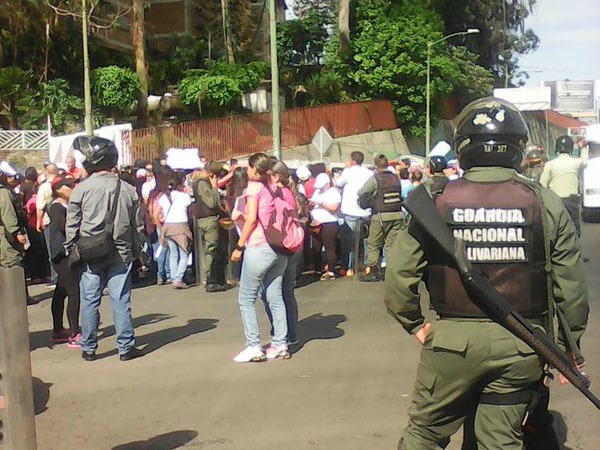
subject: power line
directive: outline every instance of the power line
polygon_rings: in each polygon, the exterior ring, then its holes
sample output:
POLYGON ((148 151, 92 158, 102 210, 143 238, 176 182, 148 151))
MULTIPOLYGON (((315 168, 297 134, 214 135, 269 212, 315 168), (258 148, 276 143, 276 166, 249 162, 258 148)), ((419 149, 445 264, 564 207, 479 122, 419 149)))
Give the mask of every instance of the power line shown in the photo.
POLYGON ((600 78, 600 73, 583 72, 575 71, 564 70, 548 68, 528 66, 519 66, 520 69, 529 69, 545 71, 552 72, 564 73, 578 75, 583 75, 595 77, 600 78))

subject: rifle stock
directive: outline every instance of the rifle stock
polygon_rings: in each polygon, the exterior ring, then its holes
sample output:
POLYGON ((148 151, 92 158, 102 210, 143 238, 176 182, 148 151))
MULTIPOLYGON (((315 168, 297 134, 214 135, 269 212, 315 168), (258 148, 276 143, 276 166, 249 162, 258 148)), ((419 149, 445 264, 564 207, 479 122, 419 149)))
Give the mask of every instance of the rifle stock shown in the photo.
POLYGON ((405 207, 416 221, 454 261, 466 289, 473 301, 488 317, 501 325, 532 348, 544 361, 557 370, 576 388, 600 410, 600 399, 589 390, 590 383, 588 378, 582 374, 573 360, 564 352, 542 331, 535 327, 518 313, 514 311, 509 303, 481 273, 472 267, 465 255, 463 243, 455 239, 447 225, 440 215, 433 200, 424 187, 420 187, 414 190, 404 203, 405 207))

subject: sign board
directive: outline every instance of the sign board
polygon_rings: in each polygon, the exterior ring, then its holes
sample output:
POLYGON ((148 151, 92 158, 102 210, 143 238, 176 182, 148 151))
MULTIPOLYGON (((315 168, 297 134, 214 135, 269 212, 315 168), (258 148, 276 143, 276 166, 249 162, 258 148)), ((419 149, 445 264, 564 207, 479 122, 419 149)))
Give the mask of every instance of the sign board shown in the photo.
POLYGON ((514 88, 494 89, 494 97, 500 98, 513 104, 521 111, 542 111, 551 109, 552 99, 552 89, 549 87, 523 87, 519 88, 514 88))
POLYGON ((166 162, 172 169, 179 170, 192 170, 200 168, 204 168, 204 164, 200 160, 198 154, 198 148, 188 148, 184 149, 178 148, 170 148, 166 153, 166 162))
POLYGON ((563 81, 548 81, 544 82, 545 86, 552 87, 552 108, 559 111, 595 111, 595 82, 591 80, 565 80, 563 81))
POLYGON ((333 138, 325 128, 325 127, 321 126, 312 140, 312 144, 316 147, 320 154, 322 159, 331 146, 333 142, 333 138))

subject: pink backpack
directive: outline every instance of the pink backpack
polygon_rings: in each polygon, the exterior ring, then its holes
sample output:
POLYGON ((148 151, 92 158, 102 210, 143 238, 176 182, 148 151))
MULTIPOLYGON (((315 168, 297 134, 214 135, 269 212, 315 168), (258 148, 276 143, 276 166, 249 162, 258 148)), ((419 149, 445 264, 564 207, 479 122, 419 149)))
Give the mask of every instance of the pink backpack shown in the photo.
POLYGON ((289 255, 294 254, 302 248, 305 236, 304 229, 297 213, 296 208, 284 200, 281 190, 279 188, 274 194, 268 187, 267 189, 272 196, 273 204, 267 224, 261 222, 261 226, 263 227, 266 239, 270 246, 278 253, 289 255))

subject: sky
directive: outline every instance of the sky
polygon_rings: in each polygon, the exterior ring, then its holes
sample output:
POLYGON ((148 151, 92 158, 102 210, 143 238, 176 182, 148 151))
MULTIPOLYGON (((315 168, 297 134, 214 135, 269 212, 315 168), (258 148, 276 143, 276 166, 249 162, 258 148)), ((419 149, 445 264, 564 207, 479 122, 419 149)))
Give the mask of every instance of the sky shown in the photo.
POLYGON ((526 82, 526 86, 539 86, 542 80, 600 80, 600 0, 537 0, 534 12, 527 20, 526 26, 533 29, 541 41, 538 50, 519 59, 522 70, 529 71, 530 79, 526 82), (541 73, 533 72, 541 69, 541 73))

